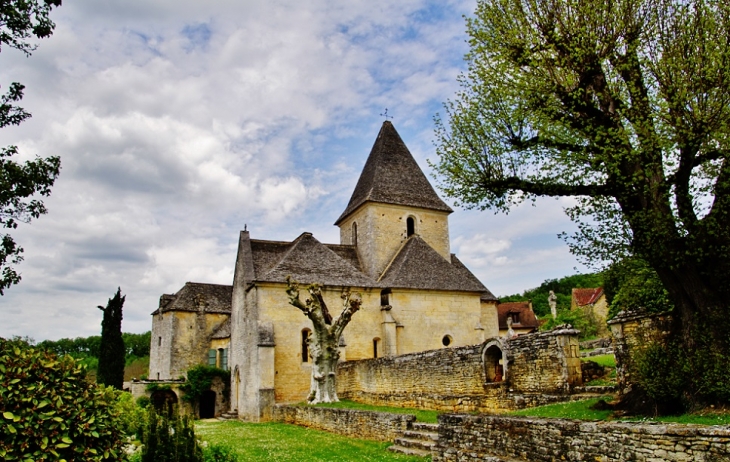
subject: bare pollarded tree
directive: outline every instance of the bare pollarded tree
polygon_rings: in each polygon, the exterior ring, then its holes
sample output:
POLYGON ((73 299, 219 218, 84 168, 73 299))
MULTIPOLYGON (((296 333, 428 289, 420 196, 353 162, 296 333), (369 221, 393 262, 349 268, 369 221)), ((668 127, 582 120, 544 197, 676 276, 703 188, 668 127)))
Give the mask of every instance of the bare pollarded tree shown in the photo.
POLYGON ((309 351, 313 360, 311 386, 308 402, 312 404, 334 402, 338 401, 336 389, 336 368, 340 356, 339 347, 340 337, 352 318, 353 314, 359 310, 362 302, 360 294, 352 292, 348 289, 343 289, 341 296, 343 308, 339 316, 333 319, 328 310, 322 294, 322 287, 317 284, 310 284, 306 288, 310 296, 304 303, 300 298, 300 284, 288 277, 286 291, 289 297, 289 303, 299 309, 313 322, 313 333, 308 342, 309 351))

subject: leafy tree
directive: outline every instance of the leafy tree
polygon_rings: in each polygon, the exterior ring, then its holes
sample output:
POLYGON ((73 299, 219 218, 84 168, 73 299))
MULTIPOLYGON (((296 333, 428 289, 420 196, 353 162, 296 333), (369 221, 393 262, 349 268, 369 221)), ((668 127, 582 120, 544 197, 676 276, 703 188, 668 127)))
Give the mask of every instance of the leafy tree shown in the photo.
POLYGON ((633 309, 642 309, 649 313, 658 313, 672 310, 673 306, 665 289, 654 270, 644 261, 635 257, 629 257, 613 264, 605 272, 606 283, 604 289, 608 301, 610 305, 609 312, 609 318, 613 317, 620 311, 629 311, 633 309))
MULTIPOLYGON (((43 202, 35 195, 49 196, 51 187, 60 172, 60 159, 56 156, 45 158, 37 157, 33 160, 19 163, 9 159, 19 152, 16 146, 0 147, 0 227, 7 229, 15 229, 19 222, 28 222, 47 212, 43 202)), ((19 50, 29 56, 36 47, 30 40, 45 38, 51 35, 55 26, 49 17, 52 7, 61 5, 61 0, 7 0, 0 3, 0 48, 6 46, 19 50)), ((0 236, 0 295, 13 284, 17 284, 22 277, 12 266, 21 262, 23 250, 8 233, 0 236)), ((16 105, 23 97, 24 86, 15 82, 10 84, 8 92, 0 97, 0 128, 19 124, 32 115, 16 105)))
MULTIPOLYGON (((578 204, 566 211, 580 228, 568 241, 573 252, 587 259, 613 261, 631 254, 645 260, 656 273, 675 308, 672 335, 686 351, 708 347, 730 358, 730 317, 726 315, 730 296, 730 158, 730 72, 730 3, 716 0, 479 0, 474 18, 467 19, 471 50, 467 56, 468 70, 461 78, 462 92, 445 106, 449 125, 437 118, 437 171, 443 175, 445 192, 468 206, 506 211, 519 202, 542 196, 574 196, 578 204), (699 331, 703 341, 694 341, 699 331)), ((682 376, 684 402, 690 405, 709 399, 703 379, 687 373, 682 376)), ((683 371, 699 370, 696 364, 675 364, 683 371)), ((688 361, 707 355, 687 354, 688 361)))
POLYGON ((123 333, 122 335, 126 349, 126 354, 128 359, 132 357, 140 358, 150 355, 151 337, 151 331, 140 334, 130 333, 123 333))
POLYGON ((313 404, 335 402, 339 401, 336 390, 336 369, 339 357, 339 343, 341 335, 355 313, 359 310, 362 300, 358 294, 352 294, 347 290, 343 290, 341 297, 343 302, 343 309, 339 316, 333 319, 328 310, 321 292, 321 287, 316 284, 308 285, 307 290, 311 297, 304 302, 300 300, 299 284, 287 277, 287 292, 290 304, 299 309, 313 322, 313 332, 308 342, 309 350, 313 361, 311 387, 308 403, 313 404))
POLYGON ((99 306, 97 307, 104 312, 102 323, 102 328, 97 376, 98 383, 106 385, 112 386, 118 389, 122 389, 124 377, 125 357, 125 348, 121 330, 122 318, 122 309, 126 296, 121 296, 121 290, 119 287, 113 298, 109 299, 106 308, 99 306))
POLYGON ((116 395, 112 389, 105 389, 87 381, 85 369, 69 356, 59 357, 47 350, 33 347, 21 340, 10 341, 0 338, 0 459, 7 461, 48 460, 82 460, 87 461, 122 460, 123 433, 115 403, 116 395))

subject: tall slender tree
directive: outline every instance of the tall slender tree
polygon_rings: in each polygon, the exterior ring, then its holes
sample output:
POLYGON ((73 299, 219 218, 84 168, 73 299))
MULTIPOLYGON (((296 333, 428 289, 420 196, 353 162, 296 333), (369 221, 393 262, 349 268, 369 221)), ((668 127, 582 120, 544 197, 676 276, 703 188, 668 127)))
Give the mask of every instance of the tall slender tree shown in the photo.
POLYGON ((97 373, 97 382, 104 385, 112 386, 118 389, 122 389, 123 384, 125 361, 125 347, 121 330, 123 305, 126 297, 121 295, 121 290, 119 287, 113 298, 109 299, 106 307, 98 306, 103 312, 101 339, 99 355, 99 363, 97 373))

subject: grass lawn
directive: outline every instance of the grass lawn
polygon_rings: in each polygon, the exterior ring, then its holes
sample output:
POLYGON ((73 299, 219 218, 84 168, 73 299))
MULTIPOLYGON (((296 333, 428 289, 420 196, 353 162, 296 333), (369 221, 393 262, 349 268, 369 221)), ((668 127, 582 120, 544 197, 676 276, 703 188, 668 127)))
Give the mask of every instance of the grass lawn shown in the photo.
POLYGON ((604 367, 616 368, 615 358, 613 354, 606 354, 604 355, 600 355, 589 357, 580 358, 583 361, 591 361, 595 362, 604 367))
MULTIPOLYGON (((513 415, 552 418, 563 418, 583 420, 612 420, 612 411, 608 410, 602 411, 588 409, 599 400, 598 399, 585 400, 554 404, 510 412, 508 415, 513 415)), ((651 418, 633 417, 623 417, 615 418, 625 421, 661 422, 670 423, 713 425, 730 425, 730 409, 714 411, 703 411, 698 413, 686 414, 675 416, 664 416, 651 418)))
POLYGON ((589 407, 595 404, 599 399, 593 399, 553 404, 509 412, 507 415, 526 416, 549 418, 560 418, 584 420, 607 420, 613 411, 608 410, 604 411, 591 410, 589 407))
POLYGON ((356 461, 360 462, 375 461, 426 461, 431 459, 392 453, 386 450, 390 443, 350 438, 325 432, 288 424, 274 422, 266 423, 248 423, 237 421, 197 421, 196 426, 196 434, 205 441, 215 444, 222 444, 234 449, 241 461, 283 462, 316 461, 356 461))
POLYGON ((417 421, 429 423, 437 423, 437 417, 440 411, 419 410, 419 409, 382 406, 375 406, 347 400, 342 400, 336 403, 325 403, 317 404, 316 407, 363 410, 386 412, 401 414, 411 414, 416 416, 417 421))

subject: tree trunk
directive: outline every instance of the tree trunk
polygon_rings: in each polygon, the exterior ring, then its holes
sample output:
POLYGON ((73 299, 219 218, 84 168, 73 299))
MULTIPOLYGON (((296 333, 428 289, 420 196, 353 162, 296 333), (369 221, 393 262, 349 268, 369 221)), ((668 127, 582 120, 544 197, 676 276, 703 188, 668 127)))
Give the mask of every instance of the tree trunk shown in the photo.
POLYGON ((321 288, 316 284, 309 285, 307 289, 311 296, 304 304, 299 298, 299 283, 287 278, 287 293, 289 297, 289 303, 299 309, 312 321, 314 329, 312 335, 308 341, 309 352, 313 359, 310 393, 307 400, 311 404, 337 402, 336 381, 336 371, 339 358, 339 341, 344 329, 349 323, 354 313, 359 310, 361 303, 360 294, 351 294, 348 289, 344 289, 341 295, 343 302, 343 310, 339 316, 333 320, 328 310, 321 292, 321 288))
POLYGON ((310 393, 307 401, 311 404, 338 402, 336 387, 336 370, 339 358, 339 348, 338 350, 339 339, 332 339, 328 334, 327 338, 320 338, 314 337, 310 343, 310 351, 314 360, 312 371, 310 393))

